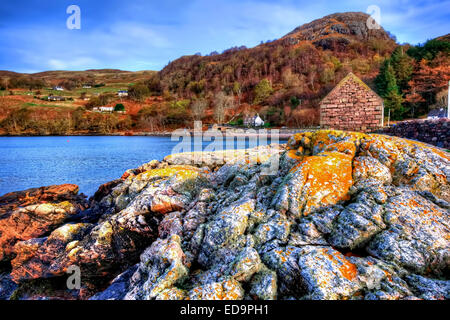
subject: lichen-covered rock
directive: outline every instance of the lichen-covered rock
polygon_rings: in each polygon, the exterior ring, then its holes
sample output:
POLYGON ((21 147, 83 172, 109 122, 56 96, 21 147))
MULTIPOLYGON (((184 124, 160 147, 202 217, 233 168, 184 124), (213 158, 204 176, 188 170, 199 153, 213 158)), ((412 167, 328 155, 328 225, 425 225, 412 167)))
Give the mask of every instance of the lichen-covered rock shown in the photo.
POLYGON ((295 167, 291 169, 277 195, 274 200, 274 205, 277 209, 285 212, 289 212, 293 217, 299 217, 320 209, 327 206, 334 205, 341 201, 349 199, 348 192, 352 184, 352 157, 346 154, 334 151, 330 152, 326 151, 313 156, 308 157, 295 167))
POLYGON ((328 130, 294 134, 285 146, 271 146, 233 152, 213 152, 172 155, 161 161, 152 161, 136 169, 127 170, 121 178, 101 186, 89 203, 89 208, 73 194, 71 199, 62 199, 56 191, 44 202, 29 203, 25 192, 7 196, 8 204, 0 204, 0 255, 7 264, 1 264, 0 297, 19 296, 23 299, 62 298, 182 300, 187 299, 359 299, 373 300, 394 299, 449 299, 450 235, 450 156, 445 151, 420 143, 388 136, 328 130), (72 266, 81 267, 82 289, 69 292, 52 286, 65 281, 66 271, 72 266), (273 166, 273 160, 279 156, 279 166, 273 166), (2 215, 1 208, 9 212, 2 215))
MULTIPOLYGON (((184 166, 170 169, 154 169, 146 174, 147 185, 130 203, 125 209, 115 214, 107 216, 93 227, 90 232, 71 245, 70 250, 64 250, 56 251, 50 274, 40 265, 46 265, 46 261, 39 262, 41 256, 32 259, 33 263, 30 267, 37 267, 33 272, 33 278, 63 275, 69 266, 74 265, 79 266, 84 274, 91 276, 104 276, 114 271, 122 265, 126 265, 136 257, 148 245, 157 238, 159 225, 164 213, 167 213, 168 208, 177 208, 187 206, 198 191, 195 191, 206 183, 202 171, 196 168, 184 166), (166 209, 162 209, 160 198, 162 194, 173 194, 173 198, 169 198, 166 209), (180 202, 180 206, 173 205, 180 202)), ((26 274, 18 270, 22 267, 16 263, 13 272, 17 281, 29 278, 26 274)), ((142 179, 139 173, 134 179, 142 179)))
POLYGON ((66 252, 76 245, 91 228, 91 224, 78 223, 80 224, 67 224, 53 231, 50 236, 43 238, 39 238, 31 239, 26 241, 18 242, 15 246, 16 257, 11 261, 12 269, 11 276, 14 281, 18 282, 26 280, 51 277, 55 275, 59 275, 66 272, 69 265, 61 263, 61 252, 66 252))
POLYGON ((362 189, 372 185, 386 184, 390 184, 392 181, 391 172, 390 174, 389 168, 380 163, 377 159, 365 156, 360 157, 356 157, 353 162, 353 171, 354 189, 362 189))
POLYGON ((262 265, 261 266, 261 261, 258 252, 253 248, 246 247, 237 256, 235 260, 232 264, 230 275, 235 279, 239 281, 249 281, 252 276, 261 269, 262 265))
MULTIPOLYGON (((334 225, 328 239, 329 243, 336 247, 353 250, 364 245, 374 236, 387 227, 384 221, 384 206, 377 202, 373 194, 369 191, 364 191, 355 197, 355 201, 347 206, 342 210, 334 221, 334 225)), ((381 188, 373 192, 384 192, 381 188)))
POLYGON ((249 293, 250 297, 260 300, 276 300, 277 296, 277 276, 275 272, 270 270, 265 267, 263 267, 261 271, 257 273, 252 277, 250 285, 251 288, 249 293))
POLYGON ((180 236, 174 235, 169 238, 164 240, 159 239, 152 244, 141 256, 141 262, 138 269, 131 278, 131 283, 129 292, 125 295, 124 299, 131 300, 146 300, 155 298, 159 295, 168 295, 167 289, 171 289, 175 284, 180 283, 188 273, 188 269, 186 265, 184 253, 180 246, 180 236))
POLYGON ((441 208, 428 200, 411 191, 398 189, 396 195, 389 198, 384 208, 384 220, 388 227, 374 237, 367 247, 368 252, 377 257, 386 261, 391 261, 418 274, 427 274, 431 273, 442 274, 450 265, 450 235, 449 211, 441 208))
POLYGON ((242 199, 227 207, 219 211, 211 221, 206 224, 204 232, 204 236, 198 260, 205 267, 211 266, 216 263, 220 263, 229 262, 245 242, 244 234, 246 230, 249 216, 254 209, 255 205, 255 199, 242 199))
POLYGON ((446 300, 450 299, 450 281, 448 280, 429 279, 418 275, 413 274, 406 276, 406 280, 409 285, 419 298, 427 300, 446 300))
POLYGON ((216 282, 207 284, 203 286, 193 288, 189 293, 189 299, 192 300, 242 300, 244 297, 244 291, 240 283, 235 280, 230 279, 220 282, 216 282))
POLYGON ((25 207, 31 205, 43 203, 55 203, 68 201, 78 208, 82 209, 86 205, 85 196, 82 194, 78 194, 79 189, 77 185, 73 184, 64 184, 62 185, 56 185, 44 187, 27 189, 27 190, 8 193, 0 197, 0 217, 4 215, 12 212, 19 207, 25 207))
POLYGON ((18 241, 27 240, 40 237, 48 233, 62 224, 71 216, 75 215, 77 211, 75 206, 68 201, 57 203, 44 203, 32 205, 17 209, 11 213, 0 218, 0 261, 10 259, 15 255, 14 246, 18 241))

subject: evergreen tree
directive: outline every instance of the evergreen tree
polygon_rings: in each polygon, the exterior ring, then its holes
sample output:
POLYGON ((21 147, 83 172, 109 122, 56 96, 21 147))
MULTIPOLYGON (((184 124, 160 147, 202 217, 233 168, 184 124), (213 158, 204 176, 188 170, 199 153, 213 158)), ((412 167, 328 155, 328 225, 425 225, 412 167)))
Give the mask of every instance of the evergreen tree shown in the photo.
POLYGON ((406 110, 402 107, 403 99, 398 87, 395 72, 390 59, 387 59, 383 64, 380 69, 380 73, 375 80, 376 89, 378 93, 384 100, 386 110, 385 114, 387 114, 389 108, 391 110, 391 117, 396 120, 401 120, 403 114, 406 110))
POLYGON ((413 70, 413 59, 406 54, 403 47, 399 45, 394 51, 391 56, 391 64, 395 73, 396 81, 400 92, 403 92, 408 89, 408 83, 411 78, 413 70))

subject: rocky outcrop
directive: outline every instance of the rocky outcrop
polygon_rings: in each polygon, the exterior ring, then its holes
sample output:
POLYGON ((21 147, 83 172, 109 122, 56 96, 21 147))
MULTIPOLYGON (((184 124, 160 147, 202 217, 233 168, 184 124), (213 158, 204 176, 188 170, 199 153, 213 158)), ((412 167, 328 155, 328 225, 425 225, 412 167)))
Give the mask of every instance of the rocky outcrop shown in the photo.
POLYGON ((31 189, 23 191, 10 193, 0 197, 0 261, 9 260, 15 255, 14 245, 18 242, 40 237, 49 233, 65 222, 71 217, 81 210, 88 206, 83 195, 78 195, 78 187, 75 185, 67 184, 65 185, 53 186, 31 189))
MULTIPOLYGON (((173 155, 160 162, 153 161, 139 168, 127 171, 122 178, 103 186, 90 202, 90 207, 67 221, 53 212, 56 223, 46 232, 16 240, 12 247, 11 268, 0 275, 0 295, 4 298, 34 298, 37 294, 28 292, 35 282, 45 282, 47 288, 67 277, 66 273, 73 265, 81 268, 82 288, 71 292, 72 297, 83 299, 192 299, 449 299, 450 237, 450 156, 446 152, 428 145, 393 137, 338 131, 321 130, 294 134, 286 145, 262 147, 250 151, 228 154, 225 163, 217 163, 224 153, 185 154, 173 155), (280 159, 275 171, 266 169, 273 166, 274 159, 280 159)), ((59 287, 41 294, 47 298, 62 297, 59 287)), ((21 214, 15 220, 28 216, 21 214)))

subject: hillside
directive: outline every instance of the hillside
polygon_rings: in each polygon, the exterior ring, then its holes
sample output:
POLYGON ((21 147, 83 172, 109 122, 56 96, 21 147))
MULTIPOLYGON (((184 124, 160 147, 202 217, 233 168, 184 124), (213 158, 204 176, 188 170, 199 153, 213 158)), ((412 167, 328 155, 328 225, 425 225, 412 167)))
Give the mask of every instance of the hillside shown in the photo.
POLYGON ((8 71, 0 71, 0 79, 11 78, 23 78, 43 81, 49 85, 55 85, 61 82, 68 81, 72 81, 78 84, 83 83, 100 83, 137 82, 145 79, 156 72, 148 70, 134 72, 115 69, 89 69, 91 70, 79 71, 65 71, 61 70, 55 71, 46 71, 35 73, 19 73, 8 71))
POLYGON ((261 79, 267 78, 276 92, 271 99, 261 102, 276 106, 284 106, 292 96, 296 96, 309 106, 317 105, 318 100, 351 70, 365 81, 371 82, 378 72, 381 61, 396 48, 396 43, 386 30, 369 30, 366 25, 368 14, 351 12, 333 14, 299 27, 280 39, 251 48, 233 48, 222 53, 205 56, 184 56, 172 62, 160 72, 162 82, 166 88, 186 97, 214 92, 222 88, 230 93, 234 86, 239 86, 246 102, 252 103, 255 99, 251 91, 261 79))

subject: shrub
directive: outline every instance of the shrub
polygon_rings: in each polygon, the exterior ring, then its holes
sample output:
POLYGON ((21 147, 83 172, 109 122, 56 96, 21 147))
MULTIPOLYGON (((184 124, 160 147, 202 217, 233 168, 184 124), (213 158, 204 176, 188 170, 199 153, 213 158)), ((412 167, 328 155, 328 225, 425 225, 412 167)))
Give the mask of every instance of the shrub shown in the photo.
POLYGON ((146 97, 150 95, 150 91, 148 87, 146 85, 142 84, 136 84, 130 87, 129 87, 128 91, 129 97, 135 100, 139 101, 143 101, 145 98, 146 97))
POLYGON ((117 112, 121 112, 125 111, 125 106, 123 104, 119 103, 120 104, 116 104, 114 108, 114 111, 117 112))

